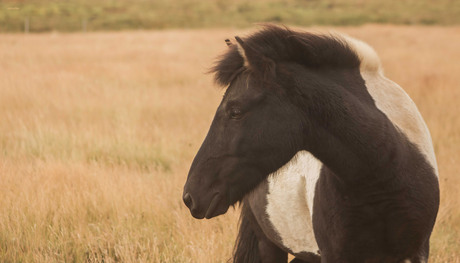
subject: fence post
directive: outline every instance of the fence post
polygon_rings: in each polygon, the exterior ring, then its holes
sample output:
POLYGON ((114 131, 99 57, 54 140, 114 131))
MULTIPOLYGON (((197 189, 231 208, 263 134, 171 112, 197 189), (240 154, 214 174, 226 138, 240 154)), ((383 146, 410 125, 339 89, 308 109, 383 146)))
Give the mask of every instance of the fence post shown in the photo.
POLYGON ((87 20, 88 19, 84 18, 82 20, 82 31, 85 32, 87 31, 87 20))
POLYGON ((24 33, 27 33, 25 34, 29 33, 29 22, 30 24, 29 19, 29 17, 26 17, 24 21, 24 33))

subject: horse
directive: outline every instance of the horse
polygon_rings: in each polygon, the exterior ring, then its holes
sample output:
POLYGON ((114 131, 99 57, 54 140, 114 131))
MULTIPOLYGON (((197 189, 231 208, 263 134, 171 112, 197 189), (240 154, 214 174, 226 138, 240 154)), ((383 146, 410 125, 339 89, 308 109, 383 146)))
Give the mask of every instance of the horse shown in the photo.
POLYGON ((236 36, 234 41, 226 40, 229 49, 217 60, 211 71, 218 85, 227 88, 206 136, 191 165, 182 197, 192 216, 198 219, 212 218, 226 213, 229 207, 239 203, 241 207, 239 230, 233 253, 233 262, 288 262, 288 253, 294 256, 293 262, 351 262, 427 262, 429 254, 429 241, 435 222, 439 206, 438 170, 430 133, 415 104, 402 88, 384 76, 379 58, 374 50, 364 42, 342 34, 301 32, 273 25, 265 25, 262 29, 244 38, 236 36))

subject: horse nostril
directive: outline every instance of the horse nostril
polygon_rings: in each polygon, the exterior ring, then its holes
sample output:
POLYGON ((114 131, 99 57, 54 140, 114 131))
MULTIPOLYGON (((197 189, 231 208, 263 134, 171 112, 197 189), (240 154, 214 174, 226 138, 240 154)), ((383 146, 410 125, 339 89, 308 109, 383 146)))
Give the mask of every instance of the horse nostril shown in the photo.
POLYGON ((193 204, 193 201, 191 195, 188 193, 187 193, 183 196, 183 200, 185 204, 188 208, 191 208, 193 204))

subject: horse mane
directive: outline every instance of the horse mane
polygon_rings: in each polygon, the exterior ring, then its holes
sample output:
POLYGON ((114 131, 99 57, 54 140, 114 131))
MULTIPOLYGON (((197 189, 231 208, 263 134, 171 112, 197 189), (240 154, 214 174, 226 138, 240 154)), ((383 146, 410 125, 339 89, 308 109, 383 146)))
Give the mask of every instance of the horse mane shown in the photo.
POLYGON ((260 257, 258 244, 258 240, 256 234, 254 230, 255 219, 249 206, 244 200, 242 206, 239 223, 239 231, 233 251, 233 256, 232 260, 228 262, 239 263, 247 263, 260 262, 260 257))
MULTIPOLYGON (((258 57, 262 56, 265 59, 260 59, 258 64, 272 62, 275 64, 282 62, 287 62, 296 63, 311 69, 334 68, 363 68, 363 66, 372 71, 376 71, 380 70, 380 62, 375 52, 372 48, 363 42, 354 39, 350 37, 337 34, 318 34, 307 32, 300 32, 294 31, 286 27, 281 27, 269 24, 264 26, 263 29, 251 35, 240 40, 244 43, 245 49, 256 50, 258 57)), ((229 85, 235 77, 247 67, 244 53, 238 45, 233 44, 216 62, 210 72, 215 74, 214 78, 217 84, 224 87, 229 85)))

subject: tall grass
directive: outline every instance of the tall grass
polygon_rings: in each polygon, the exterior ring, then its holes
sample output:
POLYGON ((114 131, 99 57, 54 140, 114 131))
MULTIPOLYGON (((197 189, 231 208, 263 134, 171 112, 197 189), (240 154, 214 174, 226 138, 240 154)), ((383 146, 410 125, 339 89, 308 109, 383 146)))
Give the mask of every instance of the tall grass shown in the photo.
MULTIPOLYGON (((230 256, 237 228, 238 210, 215 219, 201 221, 193 219, 181 201, 181 194, 191 160, 199 147, 222 95, 222 91, 214 88, 210 76, 205 74, 215 56, 227 48, 223 39, 243 32, 231 30, 172 30, 168 31, 78 34, 1 35, 0 48, 0 208, 0 262, 225 262, 230 256)), ((417 103, 431 130, 439 164, 442 195, 441 209, 432 239, 432 262, 460 262, 460 205, 458 156, 460 141, 460 123, 457 104, 460 99, 459 58, 460 28, 373 26, 339 29, 371 43, 380 54, 388 76, 403 86, 417 103)))

